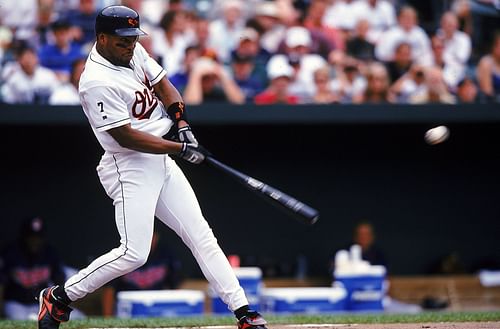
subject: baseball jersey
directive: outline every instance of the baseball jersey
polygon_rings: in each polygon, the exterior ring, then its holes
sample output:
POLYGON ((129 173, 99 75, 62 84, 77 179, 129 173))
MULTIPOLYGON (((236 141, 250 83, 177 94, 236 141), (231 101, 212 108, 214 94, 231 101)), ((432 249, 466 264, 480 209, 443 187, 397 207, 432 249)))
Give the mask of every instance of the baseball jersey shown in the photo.
POLYGON ((165 76, 166 72, 146 51, 138 42, 135 48, 133 57, 130 62, 130 67, 116 66, 99 54, 94 45, 87 59, 79 84, 79 91, 80 99, 84 112, 88 119, 93 131, 104 150, 111 153, 123 152, 132 150, 121 147, 106 130, 130 123, 133 128, 159 137, 165 135, 173 124, 166 112, 164 106, 154 93, 153 86, 165 76))

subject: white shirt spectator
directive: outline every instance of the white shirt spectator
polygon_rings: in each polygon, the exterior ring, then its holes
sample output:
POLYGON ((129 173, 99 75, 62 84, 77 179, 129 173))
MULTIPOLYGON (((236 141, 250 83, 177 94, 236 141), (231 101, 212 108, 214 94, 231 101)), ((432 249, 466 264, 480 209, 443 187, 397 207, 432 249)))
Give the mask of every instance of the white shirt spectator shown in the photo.
POLYGON ((15 65, 12 69, 10 74, 2 86, 1 91, 3 101, 7 103, 20 104, 46 103, 53 92, 59 86, 59 81, 54 73, 49 69, 39 66, 35 70, 32 76, 27 75, 20 67, 19 65, 15 65))
MULTIPOLYGON (((292 81, 289 88, 290 92, 298 96, 302 102, 307 102, 314 94, 315 89, 314 82, 314 72, 327 64, 322 56, 315 54, 306 54, 301 57, 299 63, 299 68, 292 81)), ((269 68, 277 63, 287 62, 289 61, 286 55, 279 54, 272 56, 268 63, 269 68)))
POLYGON ((211 22, 209 26, 209 35, 208 45, 217 51, 218 59, 224 62, 229 62, 230 58, 231 50, 237 47, 239 39, 244 28, 244 25, 242 21, 237 22, 233 27, 229 26, 224 19, 220 19, 211 22))
POLYGON ((80 105, 80 100, 77 88, 72 84, 68 82, 63 84, 52 93, 49 99, 49 105, 80 105))
POLYGON ((443 57, 446 62, 464 65, 469 60, 471 53, 471 40, 469 36, 465 33, 461 31, 456 31, 450 39, 444 38, 443 32, 439 30, 436 34, 441 37, 444 43, 444 52, 443 57))
POLYGON ((2 24, 16 31, 15 34, 16 39, 26 40, 33 37, 38 20, 38 0, 2 0, 0 4, 0 15, 2 22, 2 24))
POLYGON ((258 21, 259 17, 264 18, 267 22, 270 18, 275 21, 272 26, 264 31, 261 36, 260 41, 261 47, 268 51, 270 53, 276 53, 278 49, 280 43, 285 36, 286 32, 286 28, 280 20, 280 15, 279 10, 277 4, 273 1, 263 1, 257 5, 255 12, 255 17, 258 21))
POLYGON ((375 43, 383 32, 397 24, 395 9, 391 2, 384 0, 359 0, 353 4, 353 9, 356 20, 356 24, 359 20, 364 19, 370 23, 370 29, 367 36, 370 42, 375 43))
POLYGON ((327 26, 339 29, 346 30, 353 30, 357 22, 357 18, 353 9, 356 4, 356 1, 350 0, 335 0, 332 5, 328 8, 323 19, 323 24, 327 26))
POLYGON ((428 66, 431 63, 432 55, 429 38, 423 29, 418 26, 414 26, 411 30, 406 30, 399 26, 395 26, 382 34, 375 48, 375 54, 377 58, 382 61, 389 61, 393 58, 396 47, 402 42, 409 43, 412 48, 412 59, 417 63, 428 66))
POLYGON ((168 76, 170 77, 177 73, 181 70, 185 51, 188 45, 188 39, 185 35, 178 34, 174 36, 172 44, 169 43, 163 30, 159 29, 152 32, 152 53, 159 58, 159 62, 163 68, 167 71, 168 76))

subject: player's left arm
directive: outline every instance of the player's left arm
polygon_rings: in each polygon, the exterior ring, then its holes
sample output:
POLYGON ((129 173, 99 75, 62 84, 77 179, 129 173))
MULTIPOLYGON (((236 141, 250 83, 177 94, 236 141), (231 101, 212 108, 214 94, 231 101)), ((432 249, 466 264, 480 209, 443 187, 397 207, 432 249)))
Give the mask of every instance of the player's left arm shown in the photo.
POLYGON ((166 106, 168 114, 174 122, 180 142, 185 142, 198 144, 198 143, 191 130, 186 118, 185 107, 182 97, 179 92, 165 76, 158 83, 154 85, 155 94, 159 97, 163 104, 166 106))

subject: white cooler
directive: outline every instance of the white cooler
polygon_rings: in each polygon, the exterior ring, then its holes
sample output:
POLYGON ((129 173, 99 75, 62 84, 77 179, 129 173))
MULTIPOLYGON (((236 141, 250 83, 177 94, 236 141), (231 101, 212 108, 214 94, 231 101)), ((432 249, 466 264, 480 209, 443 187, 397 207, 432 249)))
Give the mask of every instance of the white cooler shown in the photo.
POLYGON ((195 290, 150 290, 148 291, 122 291, 117 293, 117 317, 122 318, 151 317, 165 317, 182 316, 199 315, 203 314, 204 308, 204 302, 205 296, 203 291, 195 290))
POLYGON ((346 290, 342 287, 314 287, 312 288, 266 288, 262 290, 261 299, 262 310, 265 312, 282 313, 306 313, 310 314, 321 313, 328 313, 344 311, 347 295, 346 290))

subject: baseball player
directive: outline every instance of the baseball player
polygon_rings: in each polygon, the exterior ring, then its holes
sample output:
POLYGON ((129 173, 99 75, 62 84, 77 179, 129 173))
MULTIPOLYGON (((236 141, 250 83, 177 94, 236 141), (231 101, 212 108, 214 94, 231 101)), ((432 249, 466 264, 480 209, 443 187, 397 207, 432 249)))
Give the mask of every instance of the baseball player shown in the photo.
POLYGON ((183 173, 169 155, 174 154, 192 163, 198 164, 204 161, 206 153, 199 145, 186 121, 184 104, 180 95, 166 77, 166 73, 158 63, 152 59, 138 42, 139 36, 146 34, 140 29, 139 15, 133 10, 124 6, 110 6, 101 10, 96 18, 96 42, 88 57, 79 85, 81 104, 96 137, 105 151, 97 168, 99 178, 108 196, 114 201, 116 225, 121 238, 119 246, 98 258, 65 282, 64 286, 55 286, 43 289, 39 296, 40 307, 38 321, 38 329, 55 329, 64 321, 68 321, 71 310, 70 304, 101 287, 106 283, 139 267, 146 262, 150 249, 155 216, 177 233, 191 250, 203 273, 222 299, 235 314, 240 329, 265 329, 266 322, 259 313, 249 309, 246 296, 201 211, 195 195, 183 173), (180 142, 168 140, 161 138, 172 129, 176 130, 180 142))

